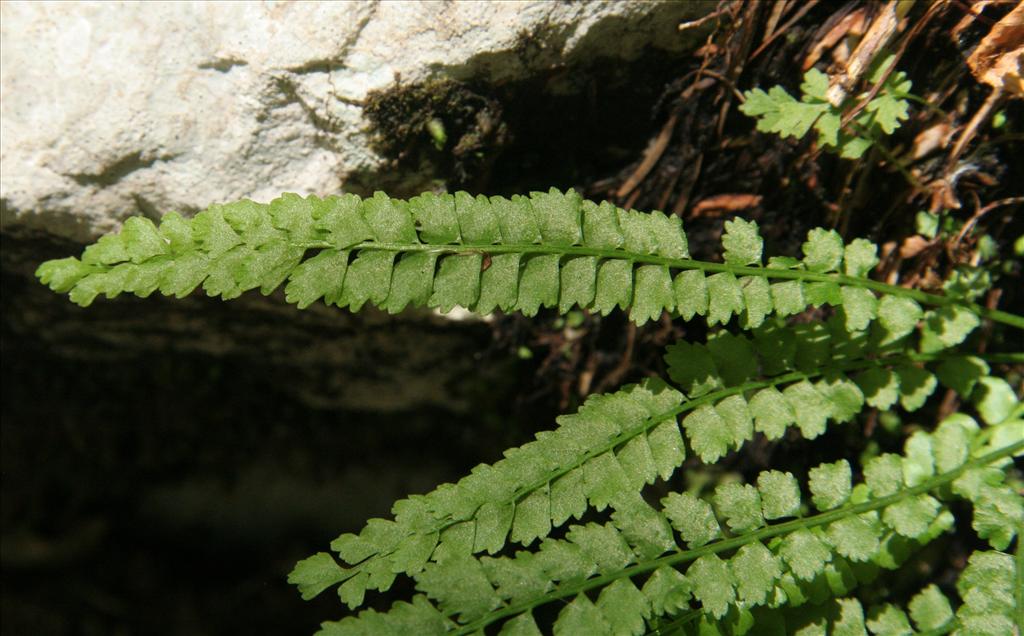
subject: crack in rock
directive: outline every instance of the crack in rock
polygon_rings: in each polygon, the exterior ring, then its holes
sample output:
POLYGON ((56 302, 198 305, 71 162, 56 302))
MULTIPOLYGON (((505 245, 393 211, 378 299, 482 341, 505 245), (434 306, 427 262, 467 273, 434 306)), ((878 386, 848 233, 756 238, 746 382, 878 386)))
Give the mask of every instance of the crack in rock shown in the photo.
POLYGON ((123 156, 112 163, 103 167, 102 171, 98 173, 69 173, 65 175, 80 185, 85 186, 92 186, 109 187, 119 182, 132 173, 153 166, 156 162, 172 159, 175 155, 163 156, 156 156, 144 158, 143 151, 137 151, 123 156))

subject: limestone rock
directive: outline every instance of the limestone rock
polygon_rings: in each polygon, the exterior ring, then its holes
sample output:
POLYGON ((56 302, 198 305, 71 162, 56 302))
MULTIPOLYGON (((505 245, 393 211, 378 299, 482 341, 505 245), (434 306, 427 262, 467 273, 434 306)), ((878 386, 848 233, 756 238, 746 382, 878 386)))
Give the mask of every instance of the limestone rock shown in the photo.
POLYGON ((714 2, 604 2, 574 3, 539 0, 518 2, 428 2, 62 3, 7 2, 2 4, 2 172, 0 196, 4 230, 32 229, 83 242, 113 229, 127 216, 141 213, 156 218, 168 210, 195 211, 212 203, 247 197, 264 202, 285 191, 322 194, 342 191, 350 174, 381 171, 385 160, 372 149, 363 106, 369 92, 434 77, 501 83, 515 80, 559 64, 570 68, 580 60, 636 58, 647 46, 673 50, 692 45, 675 29, 680 21, 713 10, 714 2))

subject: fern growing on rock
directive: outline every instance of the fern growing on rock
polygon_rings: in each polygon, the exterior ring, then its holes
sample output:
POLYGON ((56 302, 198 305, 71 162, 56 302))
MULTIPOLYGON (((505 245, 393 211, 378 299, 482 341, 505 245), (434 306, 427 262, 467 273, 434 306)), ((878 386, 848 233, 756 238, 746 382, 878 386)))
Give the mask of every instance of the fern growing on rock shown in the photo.
POLYGON ((227 300, 257 287, 266 295, 283 285, 286 299, 302 308, 319 301, 356 311, 368 303, 392 313, 411 306, 536 314, 541 307, 608 313, 620 307, 638 325, 669 312, 682 320, 705 319, 712 329, 707 341, 673 343, 664 354, 669 376, 589 398, 580 409, 492 465, 480 465, 459 481, 395 502, 390 519, 373 519, 296 566, 290 578, 306 599, 333 587, 351 611, 365 606, 368 592, 390 590, 399 576, 412 580, 418 593, 383 612, 368 608, 322 627, 323 634, 540 633, 536 612, 544 612, 556 634, 722 633, 1003 633, 1006 625, 1022 628, 1022 597, 1024 574, 1020 540, 1024 509, 1012 460, 1024 453, 1024 408, 1007 380, 992 375, 992 364, 1024 363, 1022 352, 974 354, 963 343, 984 319, 1019 331, 1024 317, 976 304, 970 286, 953 279, 942 296, 885 284, 867 277, 877 262, 876 246, 861 238, 845 244, 834 230, 811 230, 800 257, 765 258, 757 224, 740 219, 725 223, 722 262, 693 260, 679 218, 628 211, 554 191, 513 198, 425 194, 412 199, 284 196, 265 206, 248 201, 210 207, 189 220, 171 213, 158 225, 137 217, 75 257, 43 263, 37 273, 43 282, 82 306, 123 292, 183 296, 198 288, 227 300), (973 407, 909 434, 901 454, 880 453, 861 462, 842 456, 800 474, 768 469, 749 482, 721 483, 710 493, 652 491, 652 485, 672 479, 688 456, 711 465, 759 435, 775 441, 791 430, 809 440, 856 418, 865 408, 921 410, 942 385, 973 407), (939 589, 924 589, 904 610, 892 604, 865 610, 856 589, 906 562, 918 548, 965 522, 991 547, 970 557, 958 610, 939 589), (811 307, 832 307, 827 320, 794 324, 786 319, 811 307), (977 584, 994 590, 982 598, 971 591, 977 584), (970 506, 971 521, 953 516, 970 506))

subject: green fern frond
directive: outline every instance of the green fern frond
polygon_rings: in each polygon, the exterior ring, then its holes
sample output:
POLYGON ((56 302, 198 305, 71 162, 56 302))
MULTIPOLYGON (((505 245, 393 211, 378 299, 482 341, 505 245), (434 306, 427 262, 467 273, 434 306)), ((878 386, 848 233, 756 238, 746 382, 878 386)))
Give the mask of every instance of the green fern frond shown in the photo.
POLYGON ((655 633, 702 634, 838 634, 886 636, 1000 636, 1018 633, 1023 628, 1018 598, 1024 586, 1024 572, 1016 570, 1014 556, 997 551, 975 551, 956 583, 960 598, 959 607, 933 583, 912 597, 905 608, 889 603, 865 609, 857 597, 831 598, 820 604, 776 608, 762 607, 735 609, 719 621, 700 614, 686 614, 668 623, 655 633))
MULTIPOLYGON (((995 489, 1011 457, 1024 455, 1024 422, 1016 415, 984 428, 963 415, 944 421, 933 435, 919 431, 901 455, 882 455, 864 466, 864 482, 853 487, 846 461, 814 468, 808 485, 819 514, 806 515, 800 490, 793 475, 771 471, 761 473, 755 484, 719 484, 709 502, 676 492, 664 498, 659 511, 638 495, 621 499, 610 522, 571 526, 563 539, 545 538, 537 549, 508 556, 478 558, 445 550, 433 557, 414 578, 419 591, 433 603, 438 631, 471 634, 502 621, 513 621, 512 633, 538 633, 530 613, 539 606, 558 601, 565 603, 554 625, 555 633, 640 633, 658 617, 690 606, 691 600, 708 620, 721 620, 731 611, 821 603, 877 576, 878 568, 899 568, 916 546, 927 543, 950 528, 954 521, 941 500, 953 492, 973 503, 976 516, 987 507, 1013 537, 1024 524, 1021 507, 992 506, 981 491, 965 485, 984 482, 995 489), (948 445, 958 441, 961 460, 950 458, 948 445), (941 444, 947 445, 943 455, 933 452, 941 444), (794 518, 780 523, 769 523, 777 518, 794 518), (924 459, 932 470, 921 470, 924 459)), ((372 611, 324 625, 322 634, 343 635, 368 633, 366 620, 377 621, 380 615, 372 611)))
MULTIPOLYGON (((745 102, 738 108, 746 115, 757 118, 757 130, 774 133, 784 137, 804 138, 813 128, 817 133, 818 144, 838 152, 842 158, 857 159, 880 137, 892 134, 909 115, 907 97, 912 85, 903 72, 896 72, 889 75, 875 95, 860 114, 854 118, 856 134, 849 134, 841 129, 844 108, 831 104, 826 95, 829 88, 829 76, 813 67, 804 74, 800 88, 802 93, 798 101, 781 86, 771 87, 767 92, 759 88, 744 92, 745 102)), ((889 55, 879 61, 870 75, 870 84, 878 84, 887 67, 894 62, 895 56, 889 55)))
POLYGON ((392 199, 379 192, 366 200, 350 194, 322 199, 288 194, 265 205, 247 201, 209 207, 189 221, 171 212, 156 226, 146 218, 130 218, 119 233, 105 236, 77 257, 41 264, 36 275, 56 292, 68 292, 72 301, 86 307, 100 294, 111 297, 128 292, 144 297, 156 292, 182 297, 201 285, 208 295, 230 299, 257 287, 266 295, 284 283, 287 300, 303 308, 318 300, 357 311, 367 302, 394 314, 409 306, 428 306, 447 312, 458 305, 485 315, 498 309, 533 315, 543 306, 565 312, 576 306, 605 314, 616 308, 629 309, 631 319, 640 325, 667 310, 688 319, 705 315, 710 324, 726 324, 735 314, 746 328, 758 327, 769 314, 792 315, 811 305, 843 306, 847 327, 859 331, 876 319, 894 340, 912 331, 923 314, 919 304, 959 308, 962 312, 928 314, 937 338, 948 347, 973 314, 1024 327, 1024 320, 953 296, 938 296, 892 286, 864 278, 877 261, 874 244, 858 239, 845 246, 837 233, 818 229, 809 233, 802 260, 774 259, 762 266, 762 242, 755 223, 738 220, 726 223, 723 264, 691 260, 680 219, 657 212, 646 214, 585 201, 573 191, 553 191, 513 198, 424 194, 407 201, 392 199))
POLYGON ((394 504, 394 520, 372 519, 359 535, 344 534, 331 545, 349 568, 342 569, 324 552, 298 566, 292 577, 307 599, 334 584, 342 581, 341 593, 351 607, 360 605, 365 588, 387 590, 397 573, 418 574, 431 557, 464 556, 480 552, 497 553, 511 540, 527 546, 572 518, 580 518, 590 506, 604 510, 620 492, 638 491, 646 484, 671 475, 685 457, 684 444, 673 413, 681 404, 683 395, 655 379, 642 385, 626 387, 611 395, 592 396, 576 414, 560 418, 557 430, 539 433, 535 441, 505 452, 506 458, 492 465, 478 465, 470 475, 455 484, 444 484, 426 495, 409 497, 394 504))
MULTIPOLYGON (((348 567, 338 566, 330 555, 322 552, 296 567, 292 580, 308 598, 339 582, 342 599, 353 608, 361 604, 365 589, 387 590, 397 572, 415 577, 430 561, 485 552, 495 554, 509 542, 527 546, 590 509, 601 511, 611 507, 615 524, 647 520, 653 511, 637 503, 644 486, 671 476, 685 457, 687 445, 705 461, 713 461, 752 438, 756 429, 773 439, 781 436, 788 426, 798 426, 806 436, 816 436, 826 420, 847 421, 875 399, 872 371, 893 379, 895 395, 914 395, 929 381, 902 387, 898 381, 908 368, 932 377, 924 363, 936 365, 945 384, 960 366, 972 373, 987 372, 987 365, 978 358, 919 354, 867 357, 873 351, 846 349, 848 362, 806 371, 787 371, 785 356, 765 355, 759 364, 771 361, 773 374, 760 379, 737 375, 731 384, 715 384, 706 391, 690 392, 690 399, 655 379, 613 394, 592 396, 576 414, 559 418, 557 430, 539 433, 535 441, 506 452, 506 458, 493 465, 481 465, 459 483, 443 485, 429 494, 399 501, 394 507, 395 520, 372 520, 359 535, 345 534, 331 545, 348 567), (846 373, 861 369, 853 381, 846 373), (686 444, 680 433, 679 417, 686 435, 686 444), (861 386, 869 387, 867 400, 861 386)), ((709 512, 683 499, 672 499, 678 511, 668 517, 698 525, 682 535, 692 545, 720 536, 704 522, 709 512)), ((953 469, 966 458, 967 439, 945 424, 937 433, 944 443, 936 451, 943 469, 953 469)), ((837 496, 839 486, 818 492, 820 485, 836 482, 828 466, 811 472, 810 483, 815 502, 822 510, 843 504, 850 495, 837 496)), ((703 359, 714 365, 712 346, 678 344, 669 354, 670 375, 678 376, 680 363, 703 359), (680 358, 680 348, 685 346, 688 355, 680 358)), ((771 520, 792 509, 793 488, 786 497, 769 495, 766 512, 771 520)), ((761 336, 774 342, 795 339, 803 327, 766 327, 761 336)), ((732 530, 761 523, 758 513, 746 521, 722 508, 732 530)), ((977 379, 951 382, 974 391, 979 385, 977 379)), ((757 370, 759 362, 750 345, 749 368, 757 370)), ((915 480, 932 474, 927 467, 921 467, 915 480)), ((867 470, 872 480, 884 462, 867 470)), ((764 480, 777 482, 781 476, 769 473, 764 480)), ((875 491, 887 493, 879 484, 887 483, 878 478, 875 491)), ((803 348, 794 344, 791 360, 803 348)), ((717 373, 698 364, 701 373, 717 373)), ((655 542, 652 551, 665 546, 655 542)))
MULTIPOLYGON (((705 343, 674 343, 664 355, 671 384, 656 379, 588 399, 576 413, 558 418, 558 426, 458 481, 394 503, 391 519, 371 519, 358 534, 342 534, 324 551, 299 563, 289 577, 307 599, 337 585, 340 600, 354 610, 363 606, 367 590, 388 591, 400 576, 411 578, 421 593, 383 613, 371 609, 323 627, 323 634, 479 633, 500 623, 502 634, 539 634, 532 610, 560 601, 554 633, 634 634, 678 628, 683 633, 747 633, 753 621, 852 634, 901 623, 898 608, 867 612, 847 593, 893 567, 955 523, 945 501, 957 496, 971 503, 974 531, 996 551, 1007 550, 1024 526, 1024 501, 1005 476, 1013 458, 1024 452, 1024 409, 1007 381, 990 376, 989 362, 1022 363, 1024 354, 965 355, 954 351, 985 318, 1024 329, 1024 317, 976 305, 976 286, 953 279, 943 296, 887 285, 866 277, 877 263, 876 246, 859 238, 846 245, 834 230, 809 231, 802 258, 765 257, 757 223, 736 219, 725 223, 722 262, 693 261, 678 218, 618 209, 554 190, 511 199, 427 194, 411 199, 284 196, 266 205, 246 201, 209 208, 189 220, 171 212, 157 225, 135 217, 76 257, 43 263, 36 272, 41 281, 85 307, 101 294, 186 295, 198 287, 228 300, 257 287, 266 295, 284 284, 286 299, 302 308, 319 301, 356 311, 369 303, 392 313, 410 306, 535 314, 542 307, 608 312, 622 307, 638 325, 669 312, 686 320, 702 315, 711 326, 735 322, 745 333, 714 329, 705 343), (903 455, 883 453, 855 468, 845 459, 812 468, 802 484, 793 474, 768 469, 750 483, 721 483, 708 497, 672 492, 655 504, 647 486, 672 477, 688 455, 713 463, 760 434, 773 441, 792 428, 809 440, 871 408, 917 412, 941 384, 972 404, 981 422, 960 413, 906 438, 903 455), (787 325, 785 318, 825 304, 835 308, 824 321, 787 325)), ((954 624, 965 633, 1004 623, 979 623, 985 599, 975 596, 962 603, 954 624)), ((920 630, 924 614, 944 615, 940 601, 929 591, 909 609, 920 630)))

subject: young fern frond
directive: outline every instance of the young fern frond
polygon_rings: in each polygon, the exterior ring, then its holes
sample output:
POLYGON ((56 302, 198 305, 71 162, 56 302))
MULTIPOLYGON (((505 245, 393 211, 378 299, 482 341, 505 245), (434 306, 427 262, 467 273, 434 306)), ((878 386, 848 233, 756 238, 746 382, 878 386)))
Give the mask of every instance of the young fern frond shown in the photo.
MULTIPOLYGON (((828 96, 830 85, 829 76, 818 69, 811 68, 805 74, 800 87, 802 94, 799 101, 780 86, 774 86, 767 92, 759 88, 744 92, 746 100, 738 109, 745 114, 757 118, 757 130, 776 133, 783 137, 802 138, 813 129, 817 132, 817 140, 820 145, 836 152, 843 158, 858 159, 882 136, 892 134, 909 115, 907 97, 912 85, 903 72, 892 73, 877 87, 878 91, 852 123, 852 133, 843 126, 844 109, 832 104, 828 96)), ((877 85, 881 82, 887 67, 894 63, 896 56, 890 55, 879 60, 870 76, 870 84, 877 85)))
POLYGON ((790 316, 812 305, 842 306, 848 329, 861 330, 876 318, 893 339, 911 332, 922 315, 921 303, 946 309, 928 316, 943 344, 956 339, 965 322, 983 316, 1024 327, 1023 319, 952 296, 938 296, 887 285, 864 277, 877 261, 875 245, 860 238, 845 246, 836 231, 811 230, 801 259, 773 258, 762 266, 762 242, 755 223, 739 220, 726 223, 723 264, 691 260, 680 219, 657 212, 646 214, 582 200, 577 193, 552 191, 513 198, 424 194, 404 202, 379 193, 365 200, 351 194, 320 199, 287 194, 267 205, 246 201, 210 207, 189 220, 171 212, 157 226, 143 217, 128 218, 120 233, 104 236, 77 258, 49 261, 40 266, 36 275, 57 292, 68 292, 73 301, 86 307, 101 293, 110 298, 126 291, 145 297, 155 292, 182 297, 201 285, 209 295, 230 299, 257 287, 266 295, 284 283, 287 300, 303 308, 318 300, 357 311, 368 302, 394 314, 410 306, 430 306, 447 312, 458 305, 485 315, 497 309, 533 315, 543 306, 565 312, 576 306, 605 314, 620 306, 638 325, 659 317, 665 309, 686 319, 705 314, 710 324, 725 324, 736 314, 744 327, 756 327, 769 315, 790 316))
POLYGON ((808 488, 818 513, 805 516, 802 492, 793 474, 766 470, 754 483, 718 485, 710 503, 689 494, 673 493, 662 499, 659 511, 638 495, 612 515, 612 522, 571 526, 563 539, 545 538, 537 550, 517 552, 514 557, 475 557, 447 551, 435 555, 414 578, 421 594, 412 604, 399 604, 394 614, 367 610, 338 622, 324 624, 321 633, 335 636, 377 633, 473 633, 504 620, 503 633, 539 633, 531 611, 552 601, 565 603, 554 625, 554 633, 643 634, 645 626, 689 608, 692 599, 709 620, 758 607, 796 606, 846 594, 859 583, 872 580, 881 568, 897 568, 917 546, 927 543, 952 526, 955 520, 940 500, 954 494, 971 501, 978 515, 997 516, 1009 535, 993 540, 993 548, 1009 541, 1024 524, 1024 505, 1001 480, 1012 456, 1024 456, 1024 410, 1018 402, 1009 418, 983 428, 963 414, 943 421, 933 434, 918 432, 908 441, 904 455, 880 455, 863 466, 864 482, 853 487, 850 464, 844 460, 811 469, 808 488), (1008 496, 997 505, 976 486, 993 490, 1008 496), (796 517, 780 523, 768 521, 796 517))

